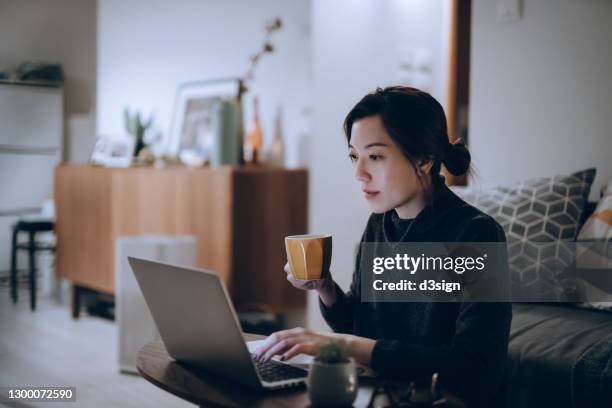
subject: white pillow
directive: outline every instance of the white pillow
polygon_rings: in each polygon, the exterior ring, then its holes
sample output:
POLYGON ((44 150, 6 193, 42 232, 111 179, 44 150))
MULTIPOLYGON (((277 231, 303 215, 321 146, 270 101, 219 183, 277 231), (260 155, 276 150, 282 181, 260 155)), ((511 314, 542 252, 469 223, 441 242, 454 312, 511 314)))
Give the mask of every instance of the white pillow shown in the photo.
MULTIPOLYGON (((579 256, 577 264, 577 268, 589 268, 610 269, 612 274, 612 259, 607 255, 611 254, 609 249, 612 244, 612 179, 602 190, 602 196, 593 213, 585 223, 578 235, 577 241, 606 241, 608 245, 602 243, 604 250, 599 254, 594 251, 589 252, 586 256, 579 256)), ((587 282, 583 281, 582 290, 582 294, 586 300, 582 306, 586 307, 612 311, 612 295, 605 292, 587 282), (588 299, 597 299, 597 301, 593 300, 588 299)))
POLYGON ((577 240, 594 240, 592 239, 612 241, 612 179, 602 190, 602 197, 598 203, 594 212, 588 219, 579 232, 577 240))

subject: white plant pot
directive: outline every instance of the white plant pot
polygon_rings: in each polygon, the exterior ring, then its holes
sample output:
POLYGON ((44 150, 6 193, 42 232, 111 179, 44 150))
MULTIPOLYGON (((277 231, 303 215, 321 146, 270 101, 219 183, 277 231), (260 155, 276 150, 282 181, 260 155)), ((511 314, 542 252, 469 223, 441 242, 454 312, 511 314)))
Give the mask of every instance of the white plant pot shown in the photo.
POLYGON ((331 364, 314 361, 309 371, 307 383, 308 385, 308 393, 310 400, 314 406, 336 407, 341 406, 350 406, 356 397, 358 389, 358 381, 356 365, 352 357, 348 362, 331 364))

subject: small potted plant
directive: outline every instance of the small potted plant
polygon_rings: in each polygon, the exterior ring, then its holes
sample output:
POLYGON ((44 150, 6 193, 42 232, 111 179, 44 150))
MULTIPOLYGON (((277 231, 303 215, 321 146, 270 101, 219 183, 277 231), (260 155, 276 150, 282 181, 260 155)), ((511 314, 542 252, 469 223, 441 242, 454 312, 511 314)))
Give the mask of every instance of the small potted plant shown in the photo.
POLYGON ((145 133, 151 125, 152 121, 152 116, 145 122, 141 117, 140 111, 135 113, 136 114, 131 114, 128 108, 124 108, 124 121, 125 127, 127 132, 134 137, 135 141, 134 157, 138 157, 143 149, 147 146, 144 140, 145 133))
POLYGON ((358 382, 357 371, 355 361, 348 354, 344 345, 341 341, 330 341, 320 345, 308 375, 308 392, 310 400, 314 406, 324 406, 329 407, 350 406, 355 399, 358 388, 358 382))

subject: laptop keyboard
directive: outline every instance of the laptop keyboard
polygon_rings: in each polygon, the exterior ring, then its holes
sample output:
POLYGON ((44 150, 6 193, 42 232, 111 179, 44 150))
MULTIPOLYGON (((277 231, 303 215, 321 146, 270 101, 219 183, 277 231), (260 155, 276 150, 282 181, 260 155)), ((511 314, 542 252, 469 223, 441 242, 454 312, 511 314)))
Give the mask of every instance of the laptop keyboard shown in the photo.
POLYGON ((253 360, 257 370, 264 381, 268 382, 272 382, 295 379, 305 378, 307 375, 307 371, 299 368, 273 361, 262 363, 253 360))

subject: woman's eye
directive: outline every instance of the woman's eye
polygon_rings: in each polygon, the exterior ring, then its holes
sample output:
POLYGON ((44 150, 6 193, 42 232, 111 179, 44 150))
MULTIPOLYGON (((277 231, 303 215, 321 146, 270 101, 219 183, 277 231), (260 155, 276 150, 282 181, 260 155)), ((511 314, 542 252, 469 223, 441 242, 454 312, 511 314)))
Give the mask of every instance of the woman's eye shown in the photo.
POLYGON ((357 155, 353 153, 349 153, 349 155, 348 155, 351 162, 355 162, 357 159, 357 155))
POLYGON ((382 159, 384 157, 381 155, 380 155, 373 154, 369 155, 369 158, 374 161, 377 161, 382 159))

